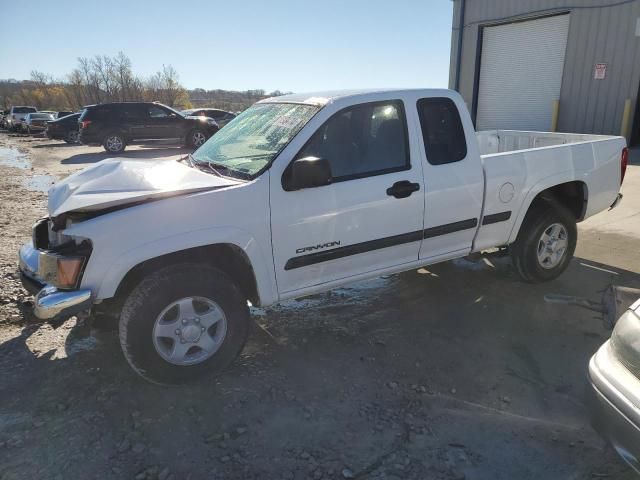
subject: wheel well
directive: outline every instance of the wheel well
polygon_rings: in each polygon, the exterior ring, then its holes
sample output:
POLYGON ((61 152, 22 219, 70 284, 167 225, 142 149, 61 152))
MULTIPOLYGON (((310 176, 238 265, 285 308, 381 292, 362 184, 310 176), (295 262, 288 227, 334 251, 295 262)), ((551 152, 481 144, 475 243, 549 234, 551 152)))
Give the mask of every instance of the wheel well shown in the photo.
POLYGON ((129 141, 129 139, 125 131, 120 129, 112 128, 104 131, 102 135, 102 142, 106 141, 106 139, 109 135, 116 134, 122 136, 122 137, 125 141, 129 141))
POLYGON ((559 203, 568 209, 573 215, 577 222, 583 221, 586 212, 588 200, 588 193, 586 183, 579 181, 573 181, 554 186, 542 191, 536 196, 532 202, 532 206, 538 202, 545 201, 550 201, 559 203))
POLYGON ((222 270, 235 281, 243 295, 255 305, 259 305, 259 297, 254 272, 248 257, 242 249, 232 244, 216 244, 192 248, 164 255, 147 260, 135 266, 128 271, 116 290, 115 299, 116 303, 123 302, 126 295, 145 277, 150 273, 168 265, 176 263, 191 262, 208 264, 222 270))

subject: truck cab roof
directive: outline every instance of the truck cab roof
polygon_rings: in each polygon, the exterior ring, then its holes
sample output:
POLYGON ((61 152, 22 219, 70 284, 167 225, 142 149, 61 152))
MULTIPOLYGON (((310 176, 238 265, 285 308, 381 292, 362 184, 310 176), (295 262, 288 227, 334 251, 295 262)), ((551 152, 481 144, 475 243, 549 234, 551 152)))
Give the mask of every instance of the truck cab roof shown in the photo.
POLYGON ((265 99, 257 103, 298 103, 321 106, 340 100, 349 98, 358 97, 363 102, 370 100, 375 101, 375 97, 385 93, 395 93, 400 97, 409 94, 414 94, 418 93, 422 96, 449 96, 457 92, 446 89, 391 89, 358 89, 336 90, 312 92, 289 94, 265 99))

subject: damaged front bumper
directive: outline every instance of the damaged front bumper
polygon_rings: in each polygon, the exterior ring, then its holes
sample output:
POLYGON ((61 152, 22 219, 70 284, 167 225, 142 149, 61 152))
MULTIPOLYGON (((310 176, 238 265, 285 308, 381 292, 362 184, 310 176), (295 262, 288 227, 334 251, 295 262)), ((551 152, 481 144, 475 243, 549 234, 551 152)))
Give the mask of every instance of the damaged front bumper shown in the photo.
POLYGON ((34 315, 39 319, 53 322, 67 318, 91 307, 92 303, 91 290, 85 289, 62 290, 46 283, 43 279, 47 277, 46 272, 42 272, 42 265, 47 263, 47 258, 50 254, 37 249, 29 242, 21 247, 19 254, 19 267, 23 285, 27 290, 35 295, 34 315))

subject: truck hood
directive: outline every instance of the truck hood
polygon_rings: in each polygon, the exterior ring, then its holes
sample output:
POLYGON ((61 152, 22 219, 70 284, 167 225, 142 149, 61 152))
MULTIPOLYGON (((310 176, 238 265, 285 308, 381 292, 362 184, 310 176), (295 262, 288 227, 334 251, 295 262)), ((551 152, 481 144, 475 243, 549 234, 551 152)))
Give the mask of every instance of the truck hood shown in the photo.
POLYGON ((69 212, 87 212, 176 195, 220 188, 237 184, 234 180, 209 174, 175 161, 157 160, 129 160, 107 159, 71 175, 53 186, 49 191, 48 206, 49 215, 53 217, 69 212))

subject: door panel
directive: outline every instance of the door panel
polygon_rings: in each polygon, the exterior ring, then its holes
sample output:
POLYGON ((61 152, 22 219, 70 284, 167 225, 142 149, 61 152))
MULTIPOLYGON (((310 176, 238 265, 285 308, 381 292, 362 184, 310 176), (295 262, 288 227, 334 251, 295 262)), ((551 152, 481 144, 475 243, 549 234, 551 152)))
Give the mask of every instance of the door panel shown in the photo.
POLYGON ((420 251, 420 259, 436 258, 471 250, 482 208, 484 189, 484 176, 475 137, 469 143, 465 137, 475 134, 468 115, 461 117, 458 113, 465 105, 459 100, 443 97, 419 99, 416 104, 422 137, 422 154, 424 155, 425 199, 424 239, 420 251))
POLYGON ((145 138, 146 130, 148 126, 148 111, 145 105, 141 104, 130 104, 121 106, 118 118, 118 123, 125 125, 128 131, 128 136, 133 139, 141 138, 145 138))
POLYGON ((330 161, 335 183, 325 186, 285 192, 279 176, 271 179, 271 205, 273 250, 278 288, 281 294, 356 275, 417 260, 422 236, 424 208, 424 190, 419 152, 410 151, 403 102, 390 101, 363 104, 338 111, 314 133, 297 157, 320 156, 330 161))
POLYGON ((145 134, 149 136, 146 138, 171 138, 179 136, 176 131, 177 118, 171 116, 171 112, 155 105, 153 105, 148 108, 149 115, 147 128, 145 130, 145 134))
POLYGON ((279 289, 282 293, 307 287, 361 273, 417 260, 422 230, 423 195, 422 191, 403 199, 397 199, 386 194, 386 190, 397 181, 408 179, 421 184, 421 179, 417 169, 408 171, 338 183, 327 186, 291 192, 280 191, 272 197, 272 222, 279 227, 273 229, 273 249, 279 289))

